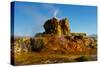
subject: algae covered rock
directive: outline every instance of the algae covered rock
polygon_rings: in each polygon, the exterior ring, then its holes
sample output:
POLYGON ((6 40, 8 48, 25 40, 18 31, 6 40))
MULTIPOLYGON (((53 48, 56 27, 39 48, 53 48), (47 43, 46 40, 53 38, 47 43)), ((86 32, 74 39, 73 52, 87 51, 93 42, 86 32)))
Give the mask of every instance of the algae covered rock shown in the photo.
POLYGON ((54 17, 54 18, 47 20, 44 25, 45 33, 48 34, 52 34, 63 35, 67 35, 65 34, 70 33, 69 22, 67 18, 60 20, 58 20, 58 19, 54 17))
POLYGON ((44 49, 44 43, 43 39, 37 38, 32 38, 31 41, 31 50, 34 51, 38 51, 42 50, 43 47, 44 49))

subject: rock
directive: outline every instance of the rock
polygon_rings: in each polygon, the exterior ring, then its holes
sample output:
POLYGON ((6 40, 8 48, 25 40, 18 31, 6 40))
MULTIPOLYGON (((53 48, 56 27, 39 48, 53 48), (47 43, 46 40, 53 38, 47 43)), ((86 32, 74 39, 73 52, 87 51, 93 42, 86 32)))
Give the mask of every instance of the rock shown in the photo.
MULTIPOLYGON (((93 38, 88 37, 87 38, 86 33, 72 33, 70 30, 69 22, 67 18, 60 20, 58 20, 58 19, 54 17, 54 18, 48 20, 44 23, 44 27, 45 31, 42 33, 38 33, 32 38, 16 38, 16 39, 12 45, 13 45, 17 48, 15 48, 16 53, 21 51, 25 51, 27 52, 31 50, 32 51, 42 51, 40 50, 44 51, 47 50, 45 51, 56 53, 60 53, 60 52, 64 53, 71 52, 77 52, 75 51, 80 52, 85 51, 89 48, 95 48, 97 47, 97 43, 95 39, 93 38), (43 48, 44 50, 42 50, 43 48), (61 36, 58 36, 59 35, 61 36)), ((12 49, 13 51, 13 48, 12 49)))
POLYGON ((12 49, 14 49, 14 52, 18 54, 18 53, 27 52, 31 51, 30 38, 28 37, 17 37, 19 38, 14 38, 14 43, 11 44, 13 44, 12 49))
POLYGON ((55 34, 59 33, 58 29, 59 25, 58 27, 59 23, 58 19, 54 18, 51 19, 46 21, 44 25, 45 33, 48 34, 55 34))
POLYGON ((70 33, 69 22, 67 18, 64 19, 59 21, 57 18, 53 18, 48 20, 47 20, 44 25, 45 33, 48 34, 54 34, 61 35, 65 35, 69 33, 70 33))
POLYGON ((63 19, 59 21, 60 23, 62 34, 66 35, 66 34, 70 33, 70 31, 69 22, 67 18, 66 18, 64 19, 63 19))
POLYGON ((31 50, 34 51, 39 51, 43 49, 44 47, 44 43, 43 38, 38 37, 40 38, 38 38, 37 36, 36 38, 32 38, 31 41, 31 48, 32 46, 31 50))

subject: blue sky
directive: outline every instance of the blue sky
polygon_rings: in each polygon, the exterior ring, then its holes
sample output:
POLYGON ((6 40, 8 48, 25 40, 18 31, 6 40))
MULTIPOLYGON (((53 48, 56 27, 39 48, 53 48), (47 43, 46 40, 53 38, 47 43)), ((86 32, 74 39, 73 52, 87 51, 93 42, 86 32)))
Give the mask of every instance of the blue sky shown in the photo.
POLYGON ((59 20, 67 17, 69 20, 70 27, 72 32, 84 32, 88 34, 97 34, 97 7, 95 6, 85 6, 75 5, 71 5, 65 4, 67 5, 62 4, 64 5, 60 4, 50 4, 46 3, 48 4, 44 3, 46 4, 41 3, 25 2, 15 2, 14 9, 14 35, 17 36, 33 36, 37 33, 42 32, 44 32, 43 23, 44 25, 45 21, 55 16, 56 14, 56 16, 59 20))

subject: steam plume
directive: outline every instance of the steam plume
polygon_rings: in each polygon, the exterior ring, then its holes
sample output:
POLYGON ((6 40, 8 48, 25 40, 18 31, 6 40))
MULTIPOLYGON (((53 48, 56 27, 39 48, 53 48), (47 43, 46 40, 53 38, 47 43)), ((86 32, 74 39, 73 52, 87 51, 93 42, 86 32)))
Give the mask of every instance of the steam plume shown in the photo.
POLYGON ((54 17, 57 17, 58 11, 59 10, 55 10, 54 13, 54 17))

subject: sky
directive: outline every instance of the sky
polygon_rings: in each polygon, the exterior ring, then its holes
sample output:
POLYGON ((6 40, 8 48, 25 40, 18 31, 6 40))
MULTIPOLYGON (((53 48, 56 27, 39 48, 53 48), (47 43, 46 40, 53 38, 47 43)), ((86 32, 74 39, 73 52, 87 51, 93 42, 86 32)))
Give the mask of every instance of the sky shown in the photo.
POLYGON ((88 34, 89 35, 93 34, 97 34, 97 7, 95 6, 87 6, 79 5, 63 4, 54 4, 42 3, 24 2, 14 2, 14 35, 17 36, 33 36, 37 33, 45 32, 44 31, 43 24, 44 24, 46 20, 50 19, 56 16, 59 20, 62 19, 66 18, 67 17, 69 21, 71 32, 84 32, 88 34))

